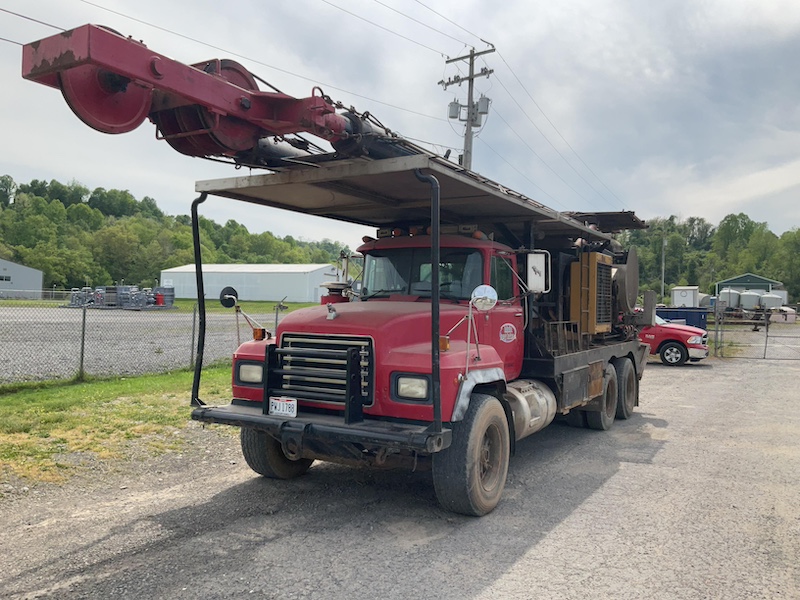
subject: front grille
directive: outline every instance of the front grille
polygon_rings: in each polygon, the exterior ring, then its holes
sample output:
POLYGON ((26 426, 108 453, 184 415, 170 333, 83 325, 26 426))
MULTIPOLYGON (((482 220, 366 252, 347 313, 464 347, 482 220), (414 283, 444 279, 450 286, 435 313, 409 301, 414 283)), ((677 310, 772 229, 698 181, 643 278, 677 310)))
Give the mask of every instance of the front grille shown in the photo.
POLYGON ((279 370, 280 377, 277 383, 281 393, 298 399, 330 403, 345 404, 347 383, 347 357, 349 349, 355 348, 359 358, 358 390, 354 393, 359 394, 363 406, 369 406, 373 404, 374 376, 373 342, 369 337, 328 337, 309 334, 284 333, 281 339, 279 370))

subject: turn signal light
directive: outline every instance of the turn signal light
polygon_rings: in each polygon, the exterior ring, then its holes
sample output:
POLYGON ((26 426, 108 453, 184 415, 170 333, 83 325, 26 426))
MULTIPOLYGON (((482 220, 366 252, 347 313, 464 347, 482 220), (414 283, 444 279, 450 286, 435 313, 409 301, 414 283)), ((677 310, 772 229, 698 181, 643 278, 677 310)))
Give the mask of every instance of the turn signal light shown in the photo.
POLYGON ((449 336, 440 336, 439 339, 439 350, 443 352, 449 351, 450 349, 450 341, 449 336))
POLYGON ((262 328, 254 328, 253 331, 253 339, 256 341, 261 341, 267 339, 266 329, 262 328))

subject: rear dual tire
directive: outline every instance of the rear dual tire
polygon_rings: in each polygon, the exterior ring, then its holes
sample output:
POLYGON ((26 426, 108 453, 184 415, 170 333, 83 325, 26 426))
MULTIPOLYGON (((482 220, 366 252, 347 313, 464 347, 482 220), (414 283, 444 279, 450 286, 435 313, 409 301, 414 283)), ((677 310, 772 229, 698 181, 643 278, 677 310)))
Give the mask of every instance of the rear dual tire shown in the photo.
POLYGON ((618 401, 618 394, 617 375, 616 370, 612 364, 608 364, 605 370, 603 384, 603 397, 601 410, 597 411, 585 411, 587 424, 589 428, 597 430, 606 430, 610 429, 616 416, 618 401))
POLYGON ((639 382, 633 363, 629 358, 617 358, 612 360, 612 364, 616 372, 618 391, 618 400, 616 410, 616 417, 619 419, 627 419, 632 416, 634 409, 638 402, 639 382))

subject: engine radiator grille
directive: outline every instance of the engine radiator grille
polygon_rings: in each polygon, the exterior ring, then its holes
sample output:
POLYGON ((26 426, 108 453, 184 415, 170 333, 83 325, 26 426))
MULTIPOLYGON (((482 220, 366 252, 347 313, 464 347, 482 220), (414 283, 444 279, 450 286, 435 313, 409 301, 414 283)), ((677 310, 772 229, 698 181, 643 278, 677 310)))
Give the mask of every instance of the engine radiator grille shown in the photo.
POLYGON ((280 379, 276 383, 280 393, 303 400, 345 405, 348 374, 347 357, 350 349, 356 349, 359 359, 358 389, 363 406, 371 406, 374 400, 374 352, 372 339, 365 337, 347 336, 335 337, 304 334, 284 333, 281 340, 280 358, 277 373, 280 379))

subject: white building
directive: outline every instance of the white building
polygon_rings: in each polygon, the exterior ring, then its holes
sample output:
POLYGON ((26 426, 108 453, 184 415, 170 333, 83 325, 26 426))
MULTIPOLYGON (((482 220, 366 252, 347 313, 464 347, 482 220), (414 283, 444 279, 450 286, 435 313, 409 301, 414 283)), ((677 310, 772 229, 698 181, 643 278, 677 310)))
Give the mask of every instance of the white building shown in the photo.
MULTIPOLYGON (((248 301, 258 300, 277 301, 286 297, 286 302, 319 302, 321 296, 326 295, 327 291, 322 284, 336 281, 337 270, 335 266, 328 264, 203 264, 203 271, 205 296, 207 300, 218 298, 222 289, 228 286, 235 288, 241 300, 248 301)), ((174 287, 176 298, 197 298, 194 263, 183 266, 162 270, 160 285, 174 287)))
POLYGON ((699 286, 674 286, 671 291, 671 307, 700 307, 700 297, 699 286))
POLYGON ((43 272, 39 270, 24 266, 4 259, 0 259, 0 297, 11 298, 41 299, 42 295, 43 277, 43 272))

